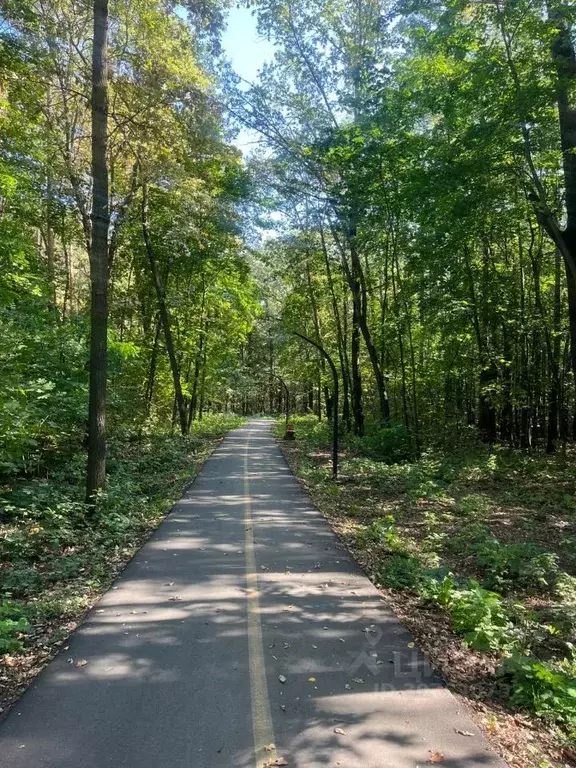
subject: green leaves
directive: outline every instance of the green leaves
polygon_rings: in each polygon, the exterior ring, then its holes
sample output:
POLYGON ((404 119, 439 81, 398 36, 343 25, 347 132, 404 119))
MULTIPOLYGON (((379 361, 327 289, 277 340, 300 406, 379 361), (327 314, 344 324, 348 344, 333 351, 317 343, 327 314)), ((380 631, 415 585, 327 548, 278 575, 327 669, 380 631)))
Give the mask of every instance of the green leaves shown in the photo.
POLYGON ((22 650, 24 642, 24 637, 30 626, 28 620, 21 615, 21 609, 14 603, 4 600, 0 600, 0 655, 15 652, 22 650))
POLYGON ((511 703, 515 706, 529 711, 552 722, 567 724, 576 729, 576 675, 573 667, 569 672, 558 665, 547 664, 530 657, 516 655, 504 660, 499 672, 510 680, 511 690, 511 703))

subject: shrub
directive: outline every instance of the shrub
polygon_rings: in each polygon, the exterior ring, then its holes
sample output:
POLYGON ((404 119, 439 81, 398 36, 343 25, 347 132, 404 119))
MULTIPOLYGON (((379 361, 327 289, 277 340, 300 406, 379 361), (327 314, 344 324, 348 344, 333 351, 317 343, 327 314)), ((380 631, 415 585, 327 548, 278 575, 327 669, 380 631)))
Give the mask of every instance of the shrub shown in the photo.
POLYGON ((470 579, 464 588, 460 587, 452 574, 448 574, 441 580, 428 577, 421 590, 421 595, 447 609, 451 616, 453 628, 456 632, 463 635, 467 644, 478 651, 498 651, 510 645, 514 638, 513 625, 500 596, 495 593, 485 589, 476 580, 470 579))
POLYGON ((544 551, 532 543, 506 544, 491 536, 477 544, 474 548, 477 561, 484 571, 486 586, 500 588, 510 588, 515 586, 533 590, 540 590, 552 586, 558 573, 558 558, 555 554, 544 551))
POLYGON ((0 654, 8 653, 22 650, 23 647, 22 636, 29 628, 29 624, 26 618, 22 616, 16 604, 6 601, 0 603, 0 654))
POLYGON ((568 603, 576 603, 576 577, 563 572, 558 575, 555 584, 555 592, 562 601, 568 603))
POLYGON ((414 457, 415 452, 413 442, 407 429, 402 425, 393 425, 393 426, 379 429, 355 440, 355 445, 360 452, 367 456, 392 464, 410 460, 414 457))
POLYGON ((88 558, 84 556, 74 556, 63 556, 56 559, 46 578, 50 581, 62 581, 74 578, 88 565, 88 558))
POLYGON ((2 591, 16 597, 24 597, 37 591, 42 586, 42 579, 39 573, 33 568, 23 568, 19 569, 13 569, 5 571, 2 578, 2 591))
POLYGON ((377 576, 380 583, 388 587, 395 589, 403 589, 418 592, 422 585, 425 578, 425 572, 418 558, 412 555, 405 553, 396 552, 386 559, 383 564, 379 567, 377 576))
POLYGON ((463 635, 467 644, 478 651, 497 651, 509 646, 513 639, 513 626, 509 618, 499 595, 483 588, 477 581, 470 579, 467 589, 454 591, 448 606, 455 631, 463 635))
POLYGON ((418 592, 424 580, 424 571, 420 562, 416 556, 405 553, 396 552, 385 560, 380 566, 377 573, 378 581, 386 587, 393 589, 406 589, 412 592, 418 592))
POLYGON ((484 517, 492 510, 492 502, 488 497, 482 494, 469 494, 463 497, 456 503, 456 511, 463 516, 473 518, 479 518, 484 517))
POLYGON ((404 548, 399 531, 395 524, 393 515, 388 515, 384 517, 380 517, 373 521, 371 525, 358 534, 358 543, 364 546, 370 543, 376 544, 385 548, 391 551, 398 551, 404 548))
POLYGON ((445 608, 449 608, 455 590, 457 587, 457 583, 452 573, 448 573, 442 578, 429 578, 424 585, 421 591, 422 597, 436 603, 445 608))
POLYGON ((500 669, 502 675, 507 676, 510 682, 510 701, 512 705, 554 722, 576 726, 576 677, 568 672, 530 657, 515 655, 504 660, 500 669))

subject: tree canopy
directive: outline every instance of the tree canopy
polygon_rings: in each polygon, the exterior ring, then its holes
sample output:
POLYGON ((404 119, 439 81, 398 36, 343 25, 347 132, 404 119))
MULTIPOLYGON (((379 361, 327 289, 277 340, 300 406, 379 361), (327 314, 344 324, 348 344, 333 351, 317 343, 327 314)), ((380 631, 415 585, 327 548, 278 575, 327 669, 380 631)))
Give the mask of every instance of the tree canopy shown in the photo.
MULTIPOLYGON (((232 71, 221 43, 230 3, 219 0, 0 0, 0 625, 0 650, 19 648, 20 608, 4 607, 3 596, 26 599, 40 585, 62 580, 72 558, 82 573, 93 536, 100 559, 89 573, 95 579, 158 518, 157 484, 165 496, 191 461, 241 416, 259 413, 315 416, 301 422, 311 445, 338 413, 344 457, 359 478, 372 460, 371 492, 392 465, 391 487, 405 472, 409 512, 411 483, 437 488, 453 470, 427 457, 484 449, 488 478, 498 455, 537 461, 547 479, 573 459, 576 427, 576 5, 570 0, 245 0, 257 27, 275 53, 249 84, 232 71), (254 148, 243 155, 238 133, 254 137, 254 148)), ((483 530, 466 546, 492 580, 469 583, 429 581, 430 552, 416 565, 412 550, 397 551, 401 585, 456 612, 468 600, 493 607, 501 627, 518 626, 528 614, 509 616, 491 590, 525 578, 539 589, 573 544, 556 553, 510 548, 483 530), (519 561, 535 557, 541 569, 526 575, 519 561)), ((574 662, 566 647, 546 668, 523 658, 510 674, 564 685, 562 725, 574 729, 574 662)), ((362 535, 382 547, 398 546, 396 525, 385 517, 362 535)), ((462 503, 462 516, 483 513, 482 503, 462 503)), ((485 633, 482 650, 509 652, 485 633)), ((430 523, 430 539, 447 539, 430 523)), ((573 487, 563 491, 572 514, 573 487)), ((341 493, 334 482, 325 495, 341 493)))

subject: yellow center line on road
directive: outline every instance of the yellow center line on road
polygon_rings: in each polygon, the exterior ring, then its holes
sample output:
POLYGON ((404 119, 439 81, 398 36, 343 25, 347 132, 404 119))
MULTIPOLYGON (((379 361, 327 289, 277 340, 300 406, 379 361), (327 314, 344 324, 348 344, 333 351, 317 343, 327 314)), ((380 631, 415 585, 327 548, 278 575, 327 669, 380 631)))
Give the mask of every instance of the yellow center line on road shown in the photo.
POLYGON ((261 621, 258 582, 255 553, 249 473, 248 469, 249 461, 250 431, 245 445, 243 474, 244 486, 245 561, 247 596, 248 642, 249 658, 249 674, 251 694, 251 705, 256 768, 263 768, 267 765, 273 765, 277 757, 274 745, 274 734, 266 678, 261 621))

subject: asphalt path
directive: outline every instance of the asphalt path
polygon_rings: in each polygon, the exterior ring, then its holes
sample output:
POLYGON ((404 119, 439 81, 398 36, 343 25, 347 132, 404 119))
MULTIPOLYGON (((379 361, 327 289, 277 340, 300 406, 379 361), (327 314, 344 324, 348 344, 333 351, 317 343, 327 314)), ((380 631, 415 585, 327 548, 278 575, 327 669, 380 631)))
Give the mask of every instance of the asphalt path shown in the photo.
POLYGON ((250 768, 283 764, 294 768, 424 768, 430 760, 447 768, 502 767, 460 705, 413 645, 412 638, 345 550, 291 473, 272 436, 268 420, 252 420, 226 437, 191 487, 89 615, 63 651, 43 671, 0 725, 0 767, 5 768, 250 768))

